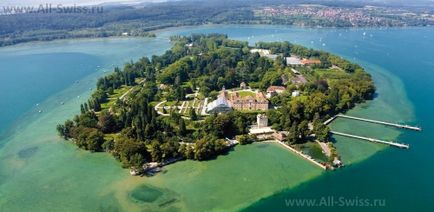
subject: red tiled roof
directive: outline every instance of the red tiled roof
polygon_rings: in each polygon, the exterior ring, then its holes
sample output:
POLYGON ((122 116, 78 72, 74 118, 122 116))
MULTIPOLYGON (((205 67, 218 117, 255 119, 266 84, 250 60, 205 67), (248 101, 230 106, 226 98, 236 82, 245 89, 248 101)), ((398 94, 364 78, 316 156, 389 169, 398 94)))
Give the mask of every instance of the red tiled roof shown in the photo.
POLYGON ((278 90, 282 91, 286 90, 286 88, 282 86, 271 86, 267 88, 267 92, 274 92, 278 90))
POLYGON ((320 64, 321 62, 320 60, 316 59, 304 59, 300 61, 302 62, 301 63, 305 65, 314 64, 320 64))

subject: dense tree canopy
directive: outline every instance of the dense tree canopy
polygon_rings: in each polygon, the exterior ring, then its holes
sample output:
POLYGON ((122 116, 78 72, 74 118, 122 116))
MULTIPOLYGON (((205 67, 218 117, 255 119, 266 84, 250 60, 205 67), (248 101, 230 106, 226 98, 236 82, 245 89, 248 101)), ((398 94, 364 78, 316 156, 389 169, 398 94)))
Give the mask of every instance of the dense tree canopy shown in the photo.
MULTIPOLYGON (((146 162, 160 162, 175 158, 204 160, 213 158, 227 149, 225 138, 237 137, 243 145, 255 141, 251 136, 247 136, 249 126, 255 123, 256 113, 248 113, 235 111, 204 117, 191 110, 184 117, 175 110, 168 111, 168 116, 158 115, 154 107, 157 102, 165 100, 174 101, 184 100, 186 94, 200 87, 201 95, 207 96, 218 91, 224 86, 228 89, 238 87, 241 82, 248 82, 250 86, 264 90, 271 85, 282 85, 284 76, 288 78, 294 75, 285 64, 265 57, 260 57, 258 53, 250 53, 247 43, 231 40, 222 34, 172 36, 173 47, 162 55, 150 58, 143 58, 136 62, 127 63, 123 69, 116 68, 114 72, 98 80, 97 89, 91 96, 88 102, 81 104, 81 113, 57 127, 59 134, 66 139, 72 139, 77 146, 86 150, 111 152, 126 167, 138 168, 146 162), (132 89, 125 98, 119 99, 110 106, 105 106, 114 92, 125 87, 132 89)), ((320 141, 329 141, 329 128, 321 123, 323 119, 351 108, 356 104, 372 98, 375 91, 371 77, 359 66, 331 54, 306 48, 286 42, 275 42, 271 43, 258 43, 257 47, 270 49, 274 53, 284 56, 294 54, 317 58, 327 65, 307 67, 309 73, 320 73, 306 84, 297 86, 287 82, 288 90, 298 89, 302 96, 294 97, 287 93, 272 98, 271 102, 278 107, 267 112, 270 122, 275 129, 288 131, 287 143, 303 143, 313 132, 320 141), (312 131, 308 128, 312 122, 314 126, 312 131), (329 69, 333 65, 339 68, 329 69)))

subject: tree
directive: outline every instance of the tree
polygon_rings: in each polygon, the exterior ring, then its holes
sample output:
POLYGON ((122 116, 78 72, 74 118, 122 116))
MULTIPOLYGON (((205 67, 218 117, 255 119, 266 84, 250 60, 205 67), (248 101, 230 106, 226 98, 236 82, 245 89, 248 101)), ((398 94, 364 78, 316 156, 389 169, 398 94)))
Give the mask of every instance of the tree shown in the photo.
POLYGON ((225 141, 220 139, 216 139, 211 137, 206 137, 196 141, 195 146, 195 159, 198 160, 205 160, 210 159, 214 157, 225 150, 226 148, 225 141))
POLYGON ((178 134, 181 136, 185 136, 187 133, 187 131, 184 119, 182 118, 180 119, 179 120, 179 130, 178 134))
POLYGON ((60 124, 59 123, 56 127, 56 129, 58 133, 58 135, 62 137, 66 140, 67 138, 65 131, 65 126, 60 124))
POLYGON ((81 104, 80 107, 81 114, 84 114, 86 111, 83 104, 81 104))
POLYGON ((328 142, 330 139, 330 128, 326 125, 325 125, 319 121, 315 121, 317 122, 314 122, 314 126, 313 131, 315 135, 318 140, 324 142, 328 142))
POLYGON ((252 135, 239 135, 241 136, 237 136, 237 139, 241 145, 251 144, 252 143, 257 141, 256 137, 252 135))
POLYGON ((92 130, 87 136, 86 141, 87 139, 87 150, 89 150, 92 152, 101 151, 102 149, 102 145, 104 142, 104 135, 101 131, 97 130, 92 130))
POLYGON ((145 162, 145 160, 143 156, 144 155, 138 154, 140 153, 136 153, 134 154, 130 157, 129 162, 131 168, 137 171, 140 171, 141 169, 141 168, 145 162))
POLYGON ((162 160, 162 151, 160 145, 160 143, 158 141, 154 140, 151 144, 150 149, 149 149, 152 160, 152 161, 156 161, 157 162, 162 160))
POLYGON ((298 134, 298 138, 299 137, 301 141, 304 141, 309 134, 308 120, 307 122, 307 120, 303 120, 298 126, 297 130, 298 134))
POLYGON ((90 111, 86 112, 85 113, 78 116, 76 116, 74 120, 77 126, 81 126, 89 128, 96 128, 98 123, 98 118, 94 112, 90 111))
POLYGON ((106 140, 101 146, 102 148, 105 152, 109 152, 113 150, 114 148, 114 141, 113 139, 110 139, 106 140))
POLYGON ((138 154, 142 155, 145 159, 149 157, 148 154, 146 147, 142 142, 139 142, 135 140, 128 138, 122 136, 122 137, 117 138, 115 141, 113 155, 120 160, 124 168, 125 167, 131 167, 131 157, 136 154, 138 154))
POLYGON ((281 75, 276 71, 267 71, 263 77, 261 81, 261 89, 265 89, 272 85, 281 85, 282 83, 281 75))
POLYGON ((297 123, 293 123, 289 130, 289 132, 286 138, 287 142, 291 144, 299 143, 298 142, 299 140, 297 128, 297 123))
POLYGON ((195 153, 194 149, 192 145, 188 145, 184 144, 180 146, 180 152, 182 153, 184 158, 189 159, 195 159, 195 153))
POLYGON ((191 108, 190 113, 190 117, 192 121, 194 121, 198 120, 198 118, 196 112, 194 108, 191 108))
POLYGON ((105 133, 111 133, 117 131, 117 125, 116 121, 114 117, 111 113, 107 111, 102 111, 104 112, 101 112, 98 118, 98 125, 102 132, 105 133))

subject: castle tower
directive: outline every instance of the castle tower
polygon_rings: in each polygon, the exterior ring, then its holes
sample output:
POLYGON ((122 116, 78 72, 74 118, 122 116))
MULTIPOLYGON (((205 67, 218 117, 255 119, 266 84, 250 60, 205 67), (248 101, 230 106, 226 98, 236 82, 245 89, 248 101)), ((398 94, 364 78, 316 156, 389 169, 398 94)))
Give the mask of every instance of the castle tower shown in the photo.
POLYGON ((258 114, 257 117, 257 126, 258 128, 267 127, 268 125, 268 117, 264 114, 258 114))

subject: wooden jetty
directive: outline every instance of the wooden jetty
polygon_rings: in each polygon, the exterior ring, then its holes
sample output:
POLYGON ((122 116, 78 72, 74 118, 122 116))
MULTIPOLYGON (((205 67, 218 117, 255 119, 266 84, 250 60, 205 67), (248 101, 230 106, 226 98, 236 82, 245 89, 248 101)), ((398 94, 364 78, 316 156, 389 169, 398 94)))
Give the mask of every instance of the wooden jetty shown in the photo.
POLYGON ((329 131, 333 134, 334 134, 347 137, 359 139, 369 141, 371 142, 384 144, 400 148, 403 148, 408 149, 409 147, 409 145, 407 144, 403 144, 395 142, 379 140, 379 139, 370 138, 361 136, 344 133, 333 131, 329 131))
MULTIPOLYGON (((375 120, 363 118, 350 116, 346 115, 345 115, 340 114, 335 116, 338 117, 350 119, 367 122, 378 124, 395 127, 398 128, 407 129, 417 131, 422 131, 422 128, 408 125, 404 125, 393 123, 382 121, 375 120)), ((334 120, 333 118, 331 121, 327 123, 327 124, 334 120)), ((327 119, 326 123, 328 121, 327 119)))

